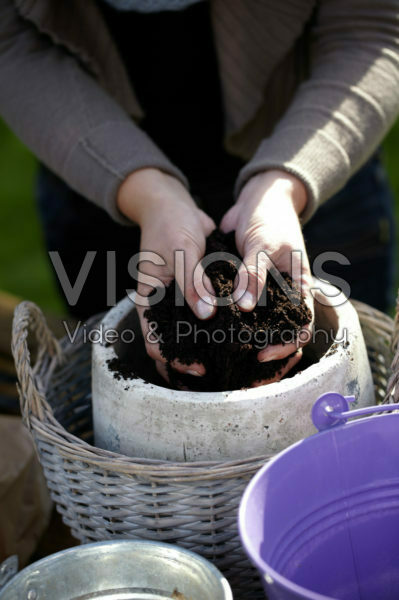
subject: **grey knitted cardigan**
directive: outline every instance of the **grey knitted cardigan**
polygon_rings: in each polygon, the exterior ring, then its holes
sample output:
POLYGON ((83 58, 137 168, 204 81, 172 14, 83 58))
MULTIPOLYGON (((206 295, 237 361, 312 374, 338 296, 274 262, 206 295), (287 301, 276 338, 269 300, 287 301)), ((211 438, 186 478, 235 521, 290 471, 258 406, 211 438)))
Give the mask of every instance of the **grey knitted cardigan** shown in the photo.
MULTIPOLYGON (((399 0, 209 0, 222 87, 225 118, 225 148, 248 161, 237 177, 236 197, 251 175, 273 168, 283 169, 299 177, 307 187, 308 201, 303 218, 308 219, 319 204, 335 193, 368 158, 396 118, 399 106, 399 0), (316 6, 317 12, 309 39, 302 35, 316 6), (309 76, 306 80, 304 66, 297 58, 310 53, 309 76)), ((172 174, 188 186, 185 176, 139 127, 144 114, 95 0, 0 0, 0 114, 38 157, 77 191, 103 208, 118 222, 128 223, 116 206, 117 192, 122 181, 135 169, 152 166, 172 174)))

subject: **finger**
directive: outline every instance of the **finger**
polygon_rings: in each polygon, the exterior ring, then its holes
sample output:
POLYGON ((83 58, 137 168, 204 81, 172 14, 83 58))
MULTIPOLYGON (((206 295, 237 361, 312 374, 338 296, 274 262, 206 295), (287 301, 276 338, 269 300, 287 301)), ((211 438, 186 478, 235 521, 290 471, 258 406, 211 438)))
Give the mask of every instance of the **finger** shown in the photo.
POLYGON ((266 280, 268 269, 273 265, 265 252, 251 251, 245 255, 243 262, 239 268, 236 280, 237 285, 233 295, 234 300, 242 311, 247 312, 252 311, 257 303, 262 292, 266 284, 266 280))
POLYGON ((171 367, 178 372, 182 374, 190 375, 198 377, 204 376, 206 372, 204 365, 197 363, 193 363, 189 365, 183 364, 179 360, 175 360, 171 362, 171 367))
POLYGON ((286 357, 304 346, 311 341, 312 337, 313 326, 312 323, 308 323, 300 329, 300 330, 296 335, 295 341, 284 344, 272 345, 267 346, 267 347, 259 352, 257 356, 259 362, 268 362, 272 360, 278 360, 286 357))
MULTIPOLYGON (((158 372, 164 380, 166 380, 168 384, 170 384, 170 380, 167 367, 165 363, 156 362, 156 368, 158 372)), ((183 385, 181 382, 177 382, 176 389, 183 391, 189 391, 188 387, 183 385)))
POLYGON ((293 252, 291 255, 292 259, 291 268, 287 269, 290 273, 294 282, 299 290, 305 303, 309 309, 311 314, 311 325, 313 325, 314 315, 314 302, 311 289, 313 284, 313 280, 306 250, 293 252))
MULTIPOLYGON (((150 307, 149 295, 154 289, 167 286, 173 277, 160 274, 160 269, 162 269, 166 263, 162 258, 152 253, 151 260, 146 260, 140 263, 138 271, 138 278, 137 293, 134 299, 140 322, 143 337, 147 354, 154 360, 165 363, 166 359, 162 355, 160 350, 158 337, 156 333, 156 327, 151 327, 144 315, 145 311, 150 307)), ((140 256, 147 256, 142 251, 140 256)), ((152 296, 152 302, 156 298, 152 296)), ((156 291, 157 295, 160 292, 156 291)))
POLYGON ((167 369, 166 364, 159 361, 155 361, 157 362, 155 363, 157 372, 161 375, 161 377, 169 383, 169 378, 167 369))
POLYGON ((137 278, 137 292, 135 296, 135 301, 136 305, 148 307, 148 295, 158 288, 163 288, 169 285, 173 278, 173 266, 168 265, 165 258, 158 253, 152 251, 140 250, 139 257, 139 261, 136 268, 136 272, 133 271, 133 275, 137 278))
POLYGON ((315 316, 314 315, 314 299, 312 295, 311 288, 311 282, 310 282, 308 277, 306 276, 305 282, 302 288, 303 295, 304 301, 308 308, 311 314, 311 321, 309 325, 309 326, 313 331, 314 320, 315 316))
POLYGON ((251 387, 257 387, 279 381, 301 360, 302 356, 302 351, 300 348, 295 354, 295 355, 290 358, 285 366, 277 373, 276 373, 274 377, 268 380, 264 380, 255 382, 251 387))
POLYGON ((212 285, 201 264, 202 256, 198 245, 192 244, 190 247, 186 246, 184 254, 184 268, 176 268, 176 280, 180 289, 182 290, 187 303, 198 318, 204 320, 211 318, 215 314, 216 308, 216 298, 212 285))

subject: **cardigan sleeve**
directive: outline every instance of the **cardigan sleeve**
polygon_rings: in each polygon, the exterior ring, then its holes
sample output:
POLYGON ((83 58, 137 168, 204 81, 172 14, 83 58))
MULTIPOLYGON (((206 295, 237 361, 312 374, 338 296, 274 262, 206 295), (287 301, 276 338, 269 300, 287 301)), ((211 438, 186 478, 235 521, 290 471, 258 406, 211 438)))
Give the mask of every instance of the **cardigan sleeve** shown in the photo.
POLYGON ((288 171, 303 181, 308 190, 308 202, 302 217, 303 222, 308 220, 319 205, 338 191, 373 152, 393 123, 398 113, 399 105, 399 2, 395 0, 320 0, 316 22, 312 32, 310 76, 298 88, 288 109, 276 126, 271 136, 263 140, 250 162, 241 170, 236 185, 236 196, 250 177, 262 171, 276 168, 288 171))
POLYGON ((114 220, 123 224, 131 224, 116 207, 116 197, 120 185, 129 173, 144 167, 154 167, 174 176, 188 186, 187 180, 143 131, 132 120, 113 98, 107 94, 78 61, 64 49, 36 30, 34 26, 19 16, 12 0, 0 0, 0 114, 12 129, 40 160, 56 173, 75 190, 107 211, 114 220))

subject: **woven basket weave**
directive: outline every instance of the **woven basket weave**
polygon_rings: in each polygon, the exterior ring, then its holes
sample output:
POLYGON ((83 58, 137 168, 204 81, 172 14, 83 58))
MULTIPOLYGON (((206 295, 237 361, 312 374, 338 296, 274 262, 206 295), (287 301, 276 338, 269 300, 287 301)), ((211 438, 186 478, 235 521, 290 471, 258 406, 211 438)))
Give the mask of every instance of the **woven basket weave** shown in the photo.
MULTIPOLYGON (((14 315, 12 348, 18 376, 22 415, 33 436, 51 494, 64 521, 71 529, 74 536, 82 542, 87 542, 115 538, 134 538, 171 542, 198 553, 212 561, 227 577, 233 589, 235 600, 264 598, 257 575, 247 560, 239 540, 237 526, 237 510, 243 490, 252 476, 271 456, 260 456, 232 462, 182 463, 128 457, 94 447, 91 408, 91 345, 84 342, 82 328, 72 344, 67 337, 58 342, 48 328, 39 307, 26 301, 17 307, 14 315), (34 366, 28 348, 28 335, 35 332, 38 343, 38 350, 34 366)), ((359 316, 369 355, 378 402, 391 402, 399 389, 399 355, 394 358, 392 375, 390 367, 399 339, 399 324, 396 318, 396 334, 392 319, 362 303, 354 302, 359 316)), ((98 322, 98 317, 87 324, 86 332, 98 322)))

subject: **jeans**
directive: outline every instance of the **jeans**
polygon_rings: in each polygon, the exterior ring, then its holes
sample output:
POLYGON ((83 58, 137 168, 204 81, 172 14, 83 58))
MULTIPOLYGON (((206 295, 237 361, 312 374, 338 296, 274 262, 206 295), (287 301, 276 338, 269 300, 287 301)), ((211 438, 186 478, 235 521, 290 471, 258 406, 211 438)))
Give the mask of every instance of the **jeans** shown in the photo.
MULTIPOLYGON (((325 279, 331 276, 340 277, 351 285, 351 297, 367 303, 385 312, 393 304, 394 260, 394 232, 393 197, 377 152, 355 175, 341 191, 321 206, 304 229, 304 236, 311 264, 320 253, 329 251, 341 253, 349 259, 351 265, 342 265, 334 261, 324 263, 325 279)), ((39 171, 37 185, 37 203, 48 251, 58 251, 67 275, 73 286, 88 250, 96 250, 96 255, 76 305, 67 307, 71 313, 81 319, 107 309, 107 252, 114 251, 116 258, 116 301, 126 295, 126 290, 134 287, 134 281, 128 273, 129 258, 139 250, 140 232, 137 226, 130 227, 117 224, 102 210, 72 190, 60 179, 42 166, 39 171)), ((193 195, 210 215, 218 221, 231 204, 233 181, 232 176, 226 176, 220 184, 205 185, 193 191, 193 195)))

